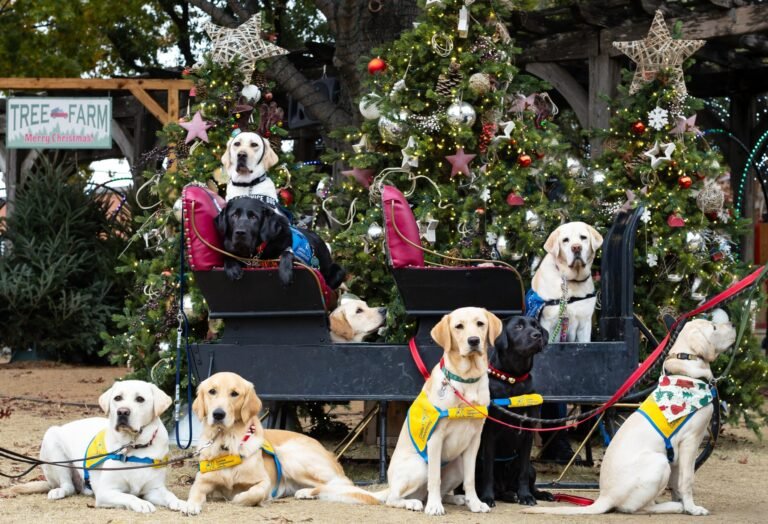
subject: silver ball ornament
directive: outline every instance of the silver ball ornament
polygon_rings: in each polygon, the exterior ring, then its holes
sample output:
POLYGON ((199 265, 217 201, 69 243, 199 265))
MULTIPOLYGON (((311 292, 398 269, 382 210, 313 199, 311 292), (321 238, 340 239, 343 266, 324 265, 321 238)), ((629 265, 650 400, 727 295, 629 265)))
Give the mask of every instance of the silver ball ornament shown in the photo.
POLYGON ((529 210, 526 210, 525 218, 527 226, 530 230, 534 230, 540 227, 541 223, 541 219, 539 215, 533 211, 529 210))
POLYGON ((243 87, 241 94, 248 102, 254 103, 259 101, 261 97, 261 91, 257 85, 250 84, 243 87))
POLYGON ((383 142, 398 146, 404 138, 408 131, 404 116, 407 118, 407 113, 402 110, 398 116, 394 116, 382 115, 379 119, 378 125, 381 138, 383 142))
POLYGON ((383 234, 383 230, 381 226, 374 222, 369 227, 367 231, 367 238, 372 241, 378 240, 383 234))
POLYGON ((321 179, 318 183, 316 188, 315 193, 318 198, 325 199, 330 192, 331 184, 331 178, 326 176, 321 179))
POLYGON ((498 238, 496 242, 496 248, 501 256, 506 256, 509 250, 509 243, 505 235, 501 234, 498 238))
POLYGON ((456 101, 446 109, 446 121, 453 127, 465 126, 470 127, 476 122, 476 111, 471 105, 465 102, 456 101))
POLYGON ((183 206, 181 198, 178 198, 173 205, 173 213, 176 219, 180 222, 181 222, 182 216, 182 206, 183 206))

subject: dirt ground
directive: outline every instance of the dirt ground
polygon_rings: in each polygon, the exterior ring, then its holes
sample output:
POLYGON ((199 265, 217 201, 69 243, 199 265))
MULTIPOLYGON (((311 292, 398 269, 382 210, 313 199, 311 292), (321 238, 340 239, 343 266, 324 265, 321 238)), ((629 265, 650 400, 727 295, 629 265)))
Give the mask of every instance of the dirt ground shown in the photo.
MULTIPOLYGON (((0 446, 36 456, 44 432, 49 426, 88 416, 99 416, 97 397, 113 380, 125 374, 125 369, 72 367, 38 363, 0 365, 0 446)), ((208 503, 199 517, 189 518, 201 523, 238 522, 309 523, 342 522, 403 523, 433 522, 464 523, 529 522, 617 522, 633 521, 674 523, 693 521, 691 516, 627 516, 614 514, 588 518, 524 515, 520 513, 521 506, 501 503, 488 514, 473 514, 463 507, 446 506, 447 516, 436 518, 380 506, 366 507, 321 502, 284 499, 271 502, 267 507, 245 508, 223 502, 208 503)), ((762 440, 743 428, 727 428, 713 454, 696 476, 696 501, 711 511, 710 522, 746 523, 766 522, 768 501, 768 431, 764 430, 762 440)), ((163 508, 151 515, 138 515, 125 510, 95 508, 92 497, 77 496, 58 501, 50 501, 43 495, 11 497, 7 489, 12 482, 0 477, 0 523, 63 522, 113 523, 176 522, 182 517, 163 508)), ((189 462, 169 470, 168 485, 180 498, 185 498, 195 474, 197 464, 189 462)), ((598 469, 580 467, 563 480, 597 479, 598 469)), ((21 467, 0 458, 0 473, 19 472, 21 467)), ((351 477, 358 479, 375 474, 372 470, 357 472, 347 468, 351 477)), ((559 472, 550 467, 539 474, 541 478, 551 478, 559 472)), ((579 491, 579 495, 594 498, 596 491, 579 491)), ((25 479, 34 480, 40 472, 36 470, 25 479)), ((353 407, 348 417, 355 416, 353 407)), ((381 486, 369 486, 374 491, 381 486)))

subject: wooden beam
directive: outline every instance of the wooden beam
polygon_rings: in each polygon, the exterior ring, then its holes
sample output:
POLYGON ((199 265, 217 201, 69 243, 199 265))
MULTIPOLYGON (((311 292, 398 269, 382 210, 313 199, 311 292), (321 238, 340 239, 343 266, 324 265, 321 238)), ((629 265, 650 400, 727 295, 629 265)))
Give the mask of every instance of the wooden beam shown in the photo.
POLYGON ((567 101, 575 113, 579 122, 584 129, 588 128, 589 122, 587 96, 586 92, 566 69, 556 64, 550 63, 535 63, 526 65, 526 71, 550 83, 567 101))
MULTIPOLYGON (((517 63, 544 62, 574 60, 582 60, 603 53, 609 53, 612 57, 622 54, 612 46, 612 41, 623 41, 640 39, 645 37, 652 21, 649 19, 640 23, 598 31, 593 29, 556 34, 546 38, 520 44, 524 51, 518 56, 517 63)), ((665 19, 669 28, 678 21, 682 21, 682 34, 685 39, 706 39, 755 33, 768 30, 768 4, 756 4, 731 9, 706 12, 694 12, 685 17, 665 19)))
POLYGON ((171 89, 188 90, 192 88, 194 84, 191 80, 177 79, 132 79, 128 78, 104 79, 56 78, 35 77, 37 78, 0 78, 0 89, 27 90, 64 90, 71 89, 94 90, 129 90, 133 87, 150 90, 166 90, 171 89))
POLYGON ((129 89, 132 94, 160 121, 163 125, 167 124, 170 120, 168 113, 142 88, 138 86, 131 86, 129 89))
MULTIPOLYGON (((589 119, 587 129, 608 129, 610 119, 610 107, 604 97, 612 99, 616 96, 616 87, 620 79, 620 70, 618 60, 612 58, 604 53, 597 56, 588 58, 589 73, 588 113, 589 119)), ((601 139, 593 137, 590 141, 592 159, 602 155, 603 147, 601 139)))
POLYGON ((135 150, 132 139, 129 135, 116 119, 112 119, 111 125, 112 139, 118 147, 124 157, 128 160, 129 166, 133 167, 136 161, 135 150))
POLYGON ((179 90, 175 88, 170 88, 167 93, 168 114, 170 121, 176 122, 179 118, 179 90))

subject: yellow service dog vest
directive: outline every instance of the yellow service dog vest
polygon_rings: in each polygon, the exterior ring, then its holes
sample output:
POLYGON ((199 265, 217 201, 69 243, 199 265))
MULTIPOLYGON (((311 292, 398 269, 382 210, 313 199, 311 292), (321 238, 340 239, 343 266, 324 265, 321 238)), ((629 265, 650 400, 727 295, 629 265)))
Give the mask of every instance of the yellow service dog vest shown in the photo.
MULTIPOLYGON (((230 455, 224 455, 208 460, 201 460, 199 464, 199 472, 204 473, 233 467, 242 463, 242 456, 232 454, 230 455)), ((276 498, 281 480, 282 476, 282 471, 281 464, 273 447, 267 440, 264 440, 261 446, 262 452, 271 456, 274 460, 276 468, 276 483, 272 493, 272 498, 276 498)))
POLYGON ((426 391, 422 391, 409 408, 407 418, 407 422, 410 438, 418 453, 427 462, 427 444, 429 439, 440 419, 445 418, 459 419, 464 418, 486 418, 488 414, 487 406, 471 406, 455 407, 444 410, 436 407, 428 400, 426 391))

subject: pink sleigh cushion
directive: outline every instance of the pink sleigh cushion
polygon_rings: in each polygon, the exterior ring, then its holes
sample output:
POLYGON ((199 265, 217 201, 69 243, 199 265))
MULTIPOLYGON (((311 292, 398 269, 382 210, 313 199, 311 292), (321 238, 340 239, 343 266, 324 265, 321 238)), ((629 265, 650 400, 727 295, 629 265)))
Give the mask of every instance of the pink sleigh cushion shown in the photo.
POLYGON ((421 246, 418 226, 408 203, 403 194, 395 186, 386 185, 382 186, 382 208, 384 217, 386 241, 392 267, 397 268, 417 266, 415 267, 424 267, 424 253, 417 246, 421 246), (396 222, 397 232, 394 226, 396 222), (405 241, 403 237, 409 241, 405 241))
POLYGON ((191 269, 198 271, 207 271, 213 268, 222 266, 224 262, 224 255, 210 248, 202 241, 200 236, 211 245, 223 250, 222 244, 217 232, 214 221, 220 212, 226 205, 225 200, 205 187, 194 184, 189 184, 183 190, 182 195, 183 215, 186 253, 191 269), (194 228, 191 222, 194 218, 194 228))

